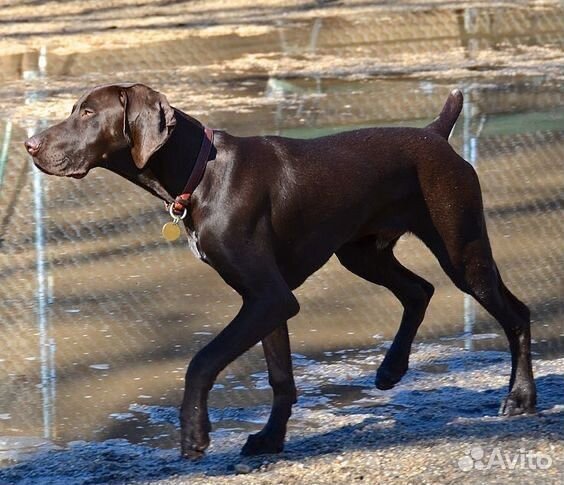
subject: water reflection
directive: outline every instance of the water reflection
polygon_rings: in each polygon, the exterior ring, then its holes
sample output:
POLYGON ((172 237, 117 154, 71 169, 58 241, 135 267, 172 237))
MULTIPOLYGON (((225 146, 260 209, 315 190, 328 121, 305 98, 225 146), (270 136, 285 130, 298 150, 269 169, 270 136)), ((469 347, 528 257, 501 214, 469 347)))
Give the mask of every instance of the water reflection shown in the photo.
MULTIPOLYGON (((343 14, 314 16, 302 11, 277 17, 253 15, 245 20, 250 30, 246 32, 243 25, 240 34, 228 28, 224 32, 205 29, 210 19, 206 18, 198 31, 171 40, 143 45, 142 49, 133 49, 120 43, 107 43, 109 49, 93 49, 85 52, 65 45, 72 43, 72 31, 65 32, 67 43, 53 42, 57 47, 48 54, 48 74, 53 77, 85 77, 85 70, 95 66, 88 75, 94 72, 113 76, 135 71, 137 76, 150 71, 154 83, 163 81, 177 66, 190 71, 191 78, 209 83, 226 72, 217 72, 220 68, 232 70, 230 61, 254 58, 255 62, 251 72, 265 74, 259 61, 265 56, 274 61, 294 59, 314 54, 320 56, 330 55, 342 60, 335 68, 345 66, 347 58, 363 55, 381 70, 386 71, 387 62, 404 55, 414 66, 420 53, 437 53, 445 57, 456 51, 464 58, 481 62, 485 50, 516 53, 514 48, 562 46, 564 42, 564 19, 562 6, 550 5, 534 8, 498 4, 494 6, 437 8, 420 6, 414 9, 383 7, 381 12, 368 9, 344 9, 343 14), (211 76, 210 65, 215 72, 211 76)), ((20 79, 22 71, 36 69, 38 53, 30 49, 22 53, 3 57, 0 81, 20 79)), ((487 61, 473 67, 478 71, 489 68, 500 69, 504 66, 487 61)), ((107 30, 97 33, 102 36, 113 35, 107 30)), ((175 18, 174 24, 167 27, 179 27, 175 18)), ((94 21, 90 28, 97 29, 94 21)), ((134 10, 127 15, 137 15, 134 10)), ((391 68, 389 74, 396 71, 391 68)))

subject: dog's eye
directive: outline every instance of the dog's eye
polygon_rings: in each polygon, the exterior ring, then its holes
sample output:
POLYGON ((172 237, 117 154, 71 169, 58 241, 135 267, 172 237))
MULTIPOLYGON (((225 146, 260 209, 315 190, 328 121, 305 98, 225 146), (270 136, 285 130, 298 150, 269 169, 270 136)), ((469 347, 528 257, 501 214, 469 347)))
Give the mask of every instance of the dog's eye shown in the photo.
POLYGON ((83 108, 81 112, 81 117, 84 117, 89 116, 94 114, 94 111, 91 110, 87 108, 83 108))

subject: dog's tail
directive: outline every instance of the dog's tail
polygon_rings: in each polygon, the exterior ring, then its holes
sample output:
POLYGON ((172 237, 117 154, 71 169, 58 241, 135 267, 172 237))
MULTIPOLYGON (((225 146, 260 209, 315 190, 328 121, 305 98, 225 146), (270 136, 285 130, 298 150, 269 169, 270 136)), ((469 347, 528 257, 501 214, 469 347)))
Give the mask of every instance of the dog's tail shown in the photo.
POLYGON ((425 127, 425 129, 430 130, 442 136, 447 140, 457 120, 463 105, 463 97, 462 92, 458 89, 453 89, 450 93, 441 112, 435 120, 425 127))

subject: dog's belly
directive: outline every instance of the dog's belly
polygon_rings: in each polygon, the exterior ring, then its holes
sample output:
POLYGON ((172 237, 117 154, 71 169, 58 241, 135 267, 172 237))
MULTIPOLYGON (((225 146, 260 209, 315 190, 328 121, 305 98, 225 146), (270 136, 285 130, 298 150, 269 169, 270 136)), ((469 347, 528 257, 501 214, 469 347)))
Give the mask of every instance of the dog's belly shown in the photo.
POLYGON ((380 231, 373 235, 374 239, 374 243, 377 249, 382 250, 386 248, 391 244, 395 242, 400 236, 407 231, 403 230, 389 228, 380 231))

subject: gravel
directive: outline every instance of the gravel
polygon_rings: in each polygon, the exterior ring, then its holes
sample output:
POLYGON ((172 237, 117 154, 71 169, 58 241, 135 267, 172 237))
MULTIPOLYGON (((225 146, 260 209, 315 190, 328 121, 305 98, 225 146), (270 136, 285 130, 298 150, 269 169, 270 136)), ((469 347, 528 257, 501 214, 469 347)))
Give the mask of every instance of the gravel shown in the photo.
MULTIPOLYGON (((505 393, 510 366, 507 353, 490 351, 468 352, 453 346, 420 343, 414 350, 410 372, 396 388, 385 392, 374 389, 373 380, 381 349, 327 362, 317 362, 297 359, 296 372, 298 385, 304 395, 295 407, 285 451, 279 455, 244 458, 238 454, 247 436, 240 432, 218 431, 212 433, 212 445, 204 458, 196 462, 181 460, 176 449, 166 450, 131 444, 124 440, 110 440, 99 443, 78 441, 70 444, 64 449, 50 449, 32 454, 21 462, 0 471, 0 482, 36 485, 61 484, 126 483, 159 485, 200 484, 295 484, 418 483, 510 483, 564 484, 564 359, 535 360, 535 368, 539 397, 538 414, 505 418, 497 416, 497 409, 505 393), (327 386, 355 389, 354 399, 339 405, 323 395, 327 386)), ((266 421, 268 407, 245 408, 212 409, 210 415, 215 422, 226 418, 243 422, 266 421)), ((147 414, 153 422, 177 422, 176 410, 166 407, 135 405, 131 411, 147 414)), ((257 373, 256 384, 261 385, 262 376, 257 373)))

